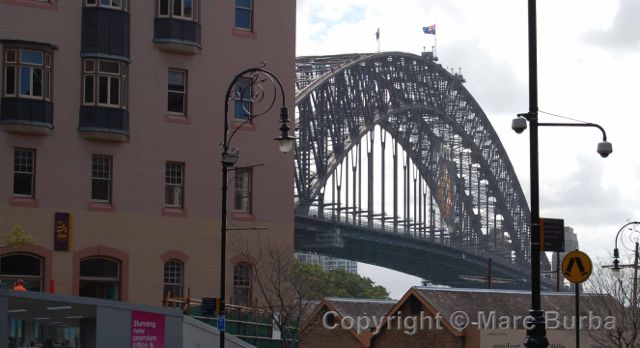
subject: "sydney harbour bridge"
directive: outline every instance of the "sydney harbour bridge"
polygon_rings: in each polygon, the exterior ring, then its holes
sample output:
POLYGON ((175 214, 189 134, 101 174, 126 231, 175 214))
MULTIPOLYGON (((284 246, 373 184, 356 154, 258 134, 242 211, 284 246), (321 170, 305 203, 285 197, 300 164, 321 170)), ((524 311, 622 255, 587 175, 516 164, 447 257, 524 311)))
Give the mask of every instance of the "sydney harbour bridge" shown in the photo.
MULTIPOLYGON (((483 287, 490 276, 495 287, 527 289, 530 276, 530 210, 509 158, 495 131, 480 106, 466 89, 462 75, 447 71, 427 52, 421 56, 397 52, 304 57, 296 59, 296 130, 297 134, 295 188, 296 198, 295 239, 297 251, 314 252, 380 266, 421 277, 434 283, 465 287, 483 287)), ((542 255, 544 270, 549 268, 549 261, 542 255)))

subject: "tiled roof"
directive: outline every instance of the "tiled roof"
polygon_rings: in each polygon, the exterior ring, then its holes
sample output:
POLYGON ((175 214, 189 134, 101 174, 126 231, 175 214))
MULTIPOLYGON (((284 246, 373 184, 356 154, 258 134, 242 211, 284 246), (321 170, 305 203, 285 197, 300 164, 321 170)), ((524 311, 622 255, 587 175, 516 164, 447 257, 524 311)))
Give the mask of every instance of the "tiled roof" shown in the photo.
POLYGON ((364 316, 371 318, 375 317, 378 318, 384 316, 397 301, 395 300, 385 300, 363 299, 341 298, 327 298, 323 301, 331 306, 342 316, 349 316, 354 318, 364 316))
MULTIPOLYGON (((444 288, 414 287, 415 291, 438 312, 446 318, 450 317, 454 312, 459 311, 474 315, 480 312, 488 313, 495 312, 497 316, 506 316, 527 315, 531 307, 531 293, 527 291, 484 289, 466 289, 444 288)), ((562 316, 573 316, 575 312, 575 297, 573 293, 563 292, 558 293, 544 292, 541 295, 541 306, 544 311, 556 311, 562 316)), ((581 308, 581 313, 591 310, 588 306, 588 301, 581 301, 585 303, 581 308)), ((598 295, 583 294, 582 297, 598 295)))

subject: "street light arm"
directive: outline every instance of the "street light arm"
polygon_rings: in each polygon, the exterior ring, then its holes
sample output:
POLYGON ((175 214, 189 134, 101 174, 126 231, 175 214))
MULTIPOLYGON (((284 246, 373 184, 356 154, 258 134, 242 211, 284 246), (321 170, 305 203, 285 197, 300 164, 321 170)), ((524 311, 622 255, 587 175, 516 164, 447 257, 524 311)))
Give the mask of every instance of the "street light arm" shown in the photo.
MULTIPOLYGON (((615 245, 614 254, 616 249, 617 251, 618 249, 618 240, 621 233, 624 229, 625 228, 630 225, 640 225, 640 222, 638 221, 632 221, 622 226, 619 230, 616 235, 615 241, 615 245)), ((614 257, 616 257, 615 254, 614 257)))
POLYGON ((605 130, 600 125, 592 123, 538 123, 539 126, 556 126, 577 127, 592 127, 600 129, 602 133, 603 137, 603 141, 607 141, 607 138, 605 130))

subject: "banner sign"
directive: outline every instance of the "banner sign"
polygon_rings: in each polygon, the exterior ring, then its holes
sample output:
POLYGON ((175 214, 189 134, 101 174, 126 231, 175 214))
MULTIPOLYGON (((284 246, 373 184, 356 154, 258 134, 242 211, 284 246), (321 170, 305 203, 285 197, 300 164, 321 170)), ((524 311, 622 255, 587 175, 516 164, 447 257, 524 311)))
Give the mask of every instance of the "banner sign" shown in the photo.
POLYGON ((132 311, 131 330, 131 348, 164 348, 164 335, 165 331, 164 327, 165 315, 140 311, 132 311))
POLYGON ((449 161, 442 159, 439 166, 440 171, 439 175, 437 192, 435 196, 436 202, 440 210, 441 215, 446 223, 451 226, 455 221, 456 180, 455 179, 456 173, 455 164, 451 161, 449 161))
POLYGON ((70 251, 72 248, 72 233, 73 215, 69 213, 56 212, 54 220, 55 220, 54 229, 54 250, 59 251, 70 251))

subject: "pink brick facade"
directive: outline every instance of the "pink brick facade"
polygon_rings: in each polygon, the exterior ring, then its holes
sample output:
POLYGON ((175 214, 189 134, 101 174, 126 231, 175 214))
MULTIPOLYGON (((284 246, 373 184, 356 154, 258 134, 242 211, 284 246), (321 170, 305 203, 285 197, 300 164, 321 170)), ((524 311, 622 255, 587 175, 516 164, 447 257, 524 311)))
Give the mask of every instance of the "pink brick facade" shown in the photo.
MULTIPOLYGON (((15 129, 0 129, 0 235, 5 235, 17 224, 34 238, 34 245, 16 251, 0 249, 0 256, 17 252, 34 253, 44 261, 44 291, 53 280, 56 293, 78 295, 80 261, 86 257, 104 256, 120 262, 120 300, 160 306, 162 299, 164 261, 176 259, 184 264, 183 284, 194 298, 217 297, 219 289, 220 207, 221 168, 220 159, 225 91, 236 73, 264 62, 283 81, 288 107, 294 110, 295 0, 255 1, 252 17, 253 31, 234 30, 234 1, 200 0, 201 49, 186 54, 161 50, 154 40, 155 1, 129 1, 130 35, 130 61, 128 65, 128 91, 129 135, 127 140, 118 142, 90 139, 79 134, 79 112, 82 102, 83 85, 81 47, 83 1, 54 1, 49 4, 27 0, 0 0, 0 53, 9 39, 54 46, 52 57, 52 78, 53 129, 46 135, 27 134, 15 129), (13 195, 15 148, 35 149, 36 153, 35 170, 35 193, 33 199, 13 195), (106 155, 112 158, 112 200, 110 204, 91 202, 92 155, 106 155), (165 165, 167 161, 184 162, 184 208, 165 208, 165 165), (167 111, 168 69, 187 71, 186 116, 170 115, 167 111), (71 213, 73 217, 73 238, 71 251, 54 251, 54 215, 58 212, 71 213)), ((227 294, 233 295, 232 259, 237 256, 233 245, 247 239, 255 249, 257 240, 269 240, 283 248, 293 248, 293 153, 281 154, 273 138, 278 135, 278 108, 236 134, 232 145, 240 150, 239 167, 257 165, 253 171, 251 214, 233 214, 233 172, 229 189, 230 227, 264 227, 268 229, 230 232, 228 241, 227 294)), ((4 74, 0 74, 0 86, 5 86, 4 74)), ((0 57, 3 69, 7 57, 0 57)))

